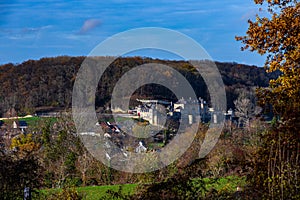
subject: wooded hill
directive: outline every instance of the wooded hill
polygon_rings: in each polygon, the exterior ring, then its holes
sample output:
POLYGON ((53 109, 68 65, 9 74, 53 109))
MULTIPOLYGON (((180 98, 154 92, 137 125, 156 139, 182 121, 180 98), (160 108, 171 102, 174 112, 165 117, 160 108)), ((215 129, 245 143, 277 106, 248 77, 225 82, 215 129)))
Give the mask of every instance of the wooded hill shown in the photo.
MULTIPOLYGON (((72 101, 72 91, 77 72, 85 58, 86 57, 77 57, 59 56, 61 57, 43 58, 39 60, 29 60, 20 64, 6 64, 0 66, 0 81, 1 85, 0 92, 0 116, 3 116, 8 109, 15 108, 19 114, 31 114, 37 110, 45 108, 61 109, 70 108, 72 101)), ((134 67, 142 64, 151 63, 158 63, 173 67, 186 77, 194 89, 197 95, 209 101, 209 95, 205 84, 201 76, 188 62, 182 61, 174 61, 135 57, 117 58, 109 67, 108 67, 99 81, 98 90, 96 97, 96 108, 108 106, 114 86, 122 75, 134 67)), ((227 63, 215 62, 219 69, 226 87, 228 109, 234 107, 233 102, 237 97, 241 90, 249 90, 255 87, 267 87, 269 79, 277 77, 278 73, 266 74, 265 70, 261 68, 234 63, 227 63)), ((166 88, 162 86, 151 84, 142 87, 134 93, 132 99, 139 97, 156 98, 161 98, 169 100, 176 100, 175 95, 166 88)))

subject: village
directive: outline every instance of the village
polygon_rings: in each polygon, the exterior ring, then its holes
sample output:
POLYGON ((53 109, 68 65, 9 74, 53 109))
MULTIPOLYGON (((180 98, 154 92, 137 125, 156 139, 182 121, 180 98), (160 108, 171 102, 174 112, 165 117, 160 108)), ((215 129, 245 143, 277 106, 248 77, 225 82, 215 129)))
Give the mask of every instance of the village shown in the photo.
MULTIPOLYGON (((125 111, 118 108, 112 108, 111 111, 115 113, 122 122, 119 123, 114 120, 107 120, 112 118, 111 114, 97 113, 100 119, 96 126, 101 127, 104 137, 106 141, 105 145, 108 149, 107 152, 112 152, 110 148, 112 143, 125 152, 133 152, 140 153, 148 151, 160 151, 178 132, 179 125, 182 124, 186 127, 196 122, 207 123, 218 123, 218 116, 214 109, 209 107, 206 101, 200 97, 199 100, 187 99, 182 98, 175 102, 160 100, 156 100, 136 99, 140 104, 133 109, 125 111), (134 137, 129 133, 134 131, 134 137), (149 136, 151 137, 143 137, 143 134, 149 136), (110 117, 100 117, 106 115, 110 117)), ((24 117, 18 117, 14 109, 9 109, 7 118, 1 118, 0 123, 0 136, 6 141, 10 141, 21 134, 27 134, 29 126, 26 119, 37 118, 54 118, 59 117, 60 112, 49 111, 43 112, 37 112, 33 115, 29 115, 24 117)), ((237 124, 238 118, 234 116, 234 110, 230 109, 226 112, 222 113, 227 121, 237 124)), ((80 133, 80 135, 85 135, 100 136, 99 133, 80 133)), ((112 157, 107 153, 107 158, 112 157)))
MULTIPOLYGON (((187 99, 182 98, 175 102, 160 100, 155 100, 137 99, 139 105, 132 109, 125 111, 118 108, 113 108, 112 110, 119 119, 112 122, 106 121, 96 124, 101 127, 104 132, 104 137, 107 141, 105 146, 110 147, 109 142, 112 142, 118 146, 123 152, 132 152, 141 153, 149 151, 160 151, 164 146, 168 144, 171 139, 179 133, 179 125, 183 125, 181 131, 194 123, 199 122, 208 124, 213 123, 217 124, 220 113, 215 112, 213 108, 210 108, 205 100, 199 97, 199 100, 187 99), (132 136, 131 132, 137 137, 132 136), (150 137, 144 137, 144 135, 148 136, 150 137)), ((234 114, 233 110, 229 109, 228 111, 221 114, 226 121, 237 126, 242 126, 238 123, 238 119, 234 114)), ((107 152, 107 157, 108 159, 112 156, 107 152)), ((107 151, 111 153, 111 149, 107 149, 107 151)))

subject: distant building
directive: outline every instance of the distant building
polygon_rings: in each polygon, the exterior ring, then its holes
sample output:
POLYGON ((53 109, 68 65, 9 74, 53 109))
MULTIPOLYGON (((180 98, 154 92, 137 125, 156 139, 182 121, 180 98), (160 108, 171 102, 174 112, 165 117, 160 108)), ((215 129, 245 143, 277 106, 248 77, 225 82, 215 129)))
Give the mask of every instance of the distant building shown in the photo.
POLYGON ((24 130, 28 128, 28 125, 26 121, 19 121, 19 128, 20 128, 23 133, 24 131, 24 130))
POLYGON ((14 121, 12 126, 14 130, 15 129, 20 129, 24 134, 25 132, 25 131, 28 127, 28 125, 26 121, 14 121))
POLYGON ((138 146, 135 150, 136 153, 143 153, 147 151, 147 149, 144 145, 142 141, 140 141, 138 146))
POLYGON ((136 107, 136 112, 139 117, 145 120, 149 121, 150 124, 158 126, 163 122, 166 117, 167 114, 162 112, 161 111, 159 108, 160 105, 164 105, 165 107, 171 104, 171 102, 159 100, 142 100, 138 99, 136 100, 140 102, 143 104, 136 107))
POLYGON ((165 101, 155 100, 142 100, 136 99, 144 104, 135 107, 136 112, 139 117, 146 120, 151 124, 156 125, 160 125, 162 121, 165 116, 165 113, 160 112, 157 105, 164 105, 168 111, 167 116, 173 119, 180 120, 185 122, 189 124, 195 123, 196 121, 200 121, 204 123, 208 123, 210 121, 216 124, 223 120, 231 120, 231 121, 235 120, 234 112, 231 108, 226 112, 219 111, 215 111, 214 108, 209 108, 207 102, 201 98, 197 99, 190 99, 192 98, 186 99, 182 98, 174 103, 165 101))
POLYGON ((200 109, 198 100, 192 100, 191 98, 187 100, 184 99, 184 98, 180 98, 175 104, 174 102, 174 111, 176 112, 180 112, 182 114, 189 114, 194 115, 200 112, 200 109))
POLYGON ((141 118, 145 120, 149 121, 150 125, 151 124, 157 125, 158 123, 158 119, 157 119, 158 117, 156 107, 155 105, 151 105, 150 107, 143 105, 139 105, 141 106, 138 106, 136 110, 137 110, 137 115, 141 118))
POLYGON ((136 99, 144 104, 135 107, 136 112, 139 117, 149 121, 150 124, 157 125, 161 125, 166 115, 166 114, 159 111, 158 105, 164 105, 168 111, 167 115, 171 118, 185 121, 191 124, 195 122, 200 120, 203 122, 208 122, 210 118, 210 113, 208 112, 208 108, 206 103, 203 99, 199 98, 199 101, 191 99, 186 100, 183 97, 174 103, 166 101, 156 100, 144 100, 136 99))
POLYGON ((17 129, 18 127, 17 123, 18 122, 14 121, 12 127, 13 125, 13 129, 17 129))
POLYGON ((180 113, 182 120, 187 120, 188 123, 191 124, 195 122, 196 121, 200 120, 203 122, 208 122, 210 118, 210 113, 208 112, 209 110, 206 101, 205 101, 201 98, 198 99, 200 100, 193 99, 189 98, 191 99, 185 100, 184 98, 180 98, 175 104, 174 102, 173 111, 175 113, 171 113, 171 115, 176 115, 176 113, 180 113))

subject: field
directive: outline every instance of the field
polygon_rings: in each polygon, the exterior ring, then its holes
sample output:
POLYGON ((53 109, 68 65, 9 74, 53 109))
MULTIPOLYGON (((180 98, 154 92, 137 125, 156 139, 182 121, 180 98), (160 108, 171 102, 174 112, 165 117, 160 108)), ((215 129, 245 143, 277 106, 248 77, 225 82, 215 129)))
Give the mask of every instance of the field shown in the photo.
MULTIPOLYGON (((93 200, 102 199, 109 196, 107 196, 107 191, 112 191, 117 192, 121 186, 122 195, 123 194, 134 194, 137 186, 137 184, 125 184, 121 185, 113 185, 95 186, 77 187, 76 190, 79 194, 83 196, 85 200, 93 200)), ((41 190, 41 193, 47 196, 50 194, 62 192, 62 189, 43 189, 45 190, 41 190)))
POLYGON ((117 192, 121 186, 122 190, 122 194, 134 194, 137 184, 126 184, 122 185, 114 185, 100 186, 96 186, 80 187, 76 190, 84 195, 86 200, 99 199, 104 197, 108 194, 106 192, 109 190, 117 192))
MULTIPOLYGON (((138 185, 139 184, 125 184, 123 185, 115 185, 95 186, 77 187, 76 189, 79 194, 83 195, 84 199, 87 200, 94 200, 106 198, 110 198, 110 197, 107 193, 108 189, 109 190, 117 192, 120 188, 121 187, 122 194, 134 194, 138 185)), ((206 185, 206 189, 209 191, 213 189, 219 192, 224 191, 231 193, 235 193, 237 186, 244 187, 245 185, 245 177, 231 176, 226 176, 228 177, 223 177, 218 179, 214 179, 206 178, 203 179, 206 185)), ((54 192, 54 193, 63 191, 60 189, 45 189, 41 192, 45 194, 50 194, 54 192)), ((192 183, 196 184, 198 183, 200 179, 194 179, 192 183)))
POLYGON ((2 119, 5 123, 12 124, 13 122, 13 121, 17 120, 26 121, 29 127, 30 127, 42 121, 49 120, 52 122, 54 122, 58 119, 54 117, 43 117, 33 116, 29 116, 31 117, 26 117, 10 118, 2 118, 2 119))

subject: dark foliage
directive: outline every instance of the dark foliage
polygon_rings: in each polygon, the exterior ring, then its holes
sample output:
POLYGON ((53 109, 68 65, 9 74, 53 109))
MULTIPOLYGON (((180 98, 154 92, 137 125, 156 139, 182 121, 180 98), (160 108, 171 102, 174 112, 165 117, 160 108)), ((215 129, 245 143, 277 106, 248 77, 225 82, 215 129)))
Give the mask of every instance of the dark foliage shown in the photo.
POLYGON ((163 181, 159 182, 155 182, 148 184, 143 184, 139 186, 137 194, 133 197, 136 199, 194 199, 203 196, 204 193, 207 192, 205 182, 200 178, 196 183, 192 179, 195 177, 202 177, 200 165, 201 167, 206 160, 196 160, 189 166, 184 169, 178 171, 178 173, 170 177, 163 181))
POLYGON ((39 164, 37 159, 30 155, 20 159, 15 157, 15 155, 11 155, 1 152, 0 155, 1 159, 0 160, 0 189, 1 193, 0 195, 0 199, 8 199, 6 200, 15 199, 23 199, 24 189, 25 187, 29 187, 33 192, 33 196, 36 195, 34 189, 40 188, 42 185, 43 175, 42 170, 39 164))
MULTIPOLYGON (((0 80, 1 84, 0 95, 0 115, 3 115, 9 108, 15 108, 19 114, 31 114, 35 111, 40 110, 70 108, 71 104, 72 92, 73 85, 76 78, 76 74, 85 58, 86 57, 72 57, 62 56, 53 58, 43 58, 39 60, 29 60, 20 64, 8 64, 0 66, 0 80)), ((197 95, 205 98, 209 98, 208 92, 205 84, 200 74, 196 73, 192 66, 188 63, 183 61, 168 61, 146 58, 135 57, 131 58, 118 58, 107 68, 100 80, 96 97, 96 107, 108 106, 111 94, 115 84, 122 75, 134 67, 146 63, 159 63, 173 67, 185 76, 194 88, 197 95)), ((233 100, 238 96, 236 89, 241 88, 246 88, 258 86, 264 87, 268 85, 269 79, 276 77, 276 74, 266 75, 265 71, 261 68, 233 63, 225 63, 215 62, 220 71, 226 86, 228 107, 234 107, 233 100)), ((133 95, 134 97, 163 98, 168 98, 168 100, 175 100, 176 98, 171 91, 162 86, 150 84, 142 87, 133 95)))
POLYGON ((262 197, 269 199, 300 199, 300 184, 299 186, 300 178, 300 138, 296 135, 294 131, 298 127, 287 127, 284 125, 273 125, 275 126, 262 136, 263 145, 258 152, 258 159, 255 160, 253 173, 249 174, 248 178, 252 186, 252 191, 253 189, 262 197))

